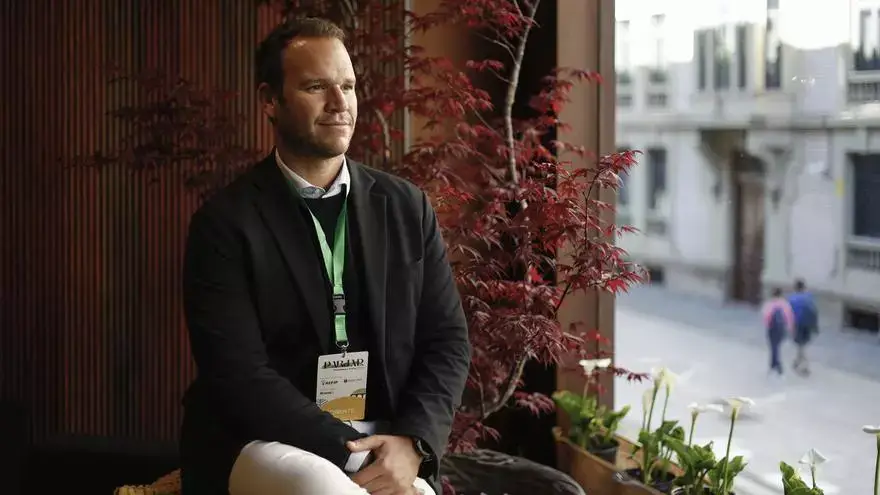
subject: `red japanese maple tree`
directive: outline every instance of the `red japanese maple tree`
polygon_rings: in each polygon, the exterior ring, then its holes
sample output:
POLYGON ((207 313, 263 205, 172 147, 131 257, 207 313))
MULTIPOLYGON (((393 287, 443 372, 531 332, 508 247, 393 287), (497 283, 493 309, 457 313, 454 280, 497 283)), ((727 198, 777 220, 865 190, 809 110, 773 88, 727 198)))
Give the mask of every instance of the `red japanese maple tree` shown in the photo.
MULTIPOLYGON (((603 82, 599 73, 571 68, 559 68, 548 74, 539 93, 528 96, 533 115, 525 118, 513 115, 528 35, 536 28, 535 16, 541 0, 443 0, 435 13, 410 17, 414 30, 427 30, 442 24, 465 26, 476 35, 501 48, 508 60, 472 60, 458 68, 447 58, 422 56, 417 46, 408 56, 408 66, 413 76, 411 88, 401 99, 408 111, 427 117, 428 121, 453 125, 454 135, 438 131, 436 137, 414 144, 396 169, 429 190, 438 207, 467 316, 474 353, 464 402, 456 417, 450 441, 451 452, 473 449, 481 437, 498 435, 483 422, 504 407, 525 407, 536 413, 553 410, 552 401, 544 395, 521 392, 524 365, 532 359, 545 364, 560 364, 566 356, 603 357, 608 354, 597 331, 581 332, 578 324, 564 329, 559 320, 559 309, 568 295, 580 291, 604 291, 616 293, 643 279, 641 269, 625 259, 625 252, 614 243, 617 237, 634 229, 613 223, 613 204, 600 199, 619 186, 620 176, 635 164, 635 153, 630 151, 598 157, 582 148, 550 137, 553 132, 568 129, 559 116, 575 84, 603 82), (474 73, 494 74, 506 87, 500 104, 490 101, 488 93, 472 84, 474 73), (588 166, 576 168, 571 160, 582 159, 588 166)), ((610 372, 641 378, 625 369, 612 368, 610 372)))
MULTIPOLYGON (((393 0, 261 0, 278 8, 286 16, 315 15, 330 18, 346 30, 359 84, 360 123, 350 153, 377 159, 370 162, 410 179, 429 192, 437 208, 468 320, 473 354, 464 400, 455 418, 448 450, 463 453, 476 447, 480 439, 499 434, 483 422, 505 407, 525 407, 537 414, 554 409, 550 397, 521 391, 524 366, 531 360, 556 365, 573 354, 588 358, 608 356, 607 341, 593 329, 583 332, 577 323, 566 329, 559 322, 559 309, 568 295, 580 291, 619 292, 642 279, 642 270, 625 259, 625 252, 614 244, 617 236, 634 229, 612 223, 614 205, 600 199, 605 191, 618 189, 619 178, 635 164, 635 153, 630 151, 598 157, 583 148, 547 137, 568 126, 558 117, 576 83, 602 83, 597 72, 562 67, 547 75, 542 91, 528 96, 533 116, 524 119, 513 114, 527 44, 541 0, 441 0, 436 10, 427 14, 406 13, 407 26, 387 21, 403 11, 401 2, 393 0), (471 60, 459 67, 448 57, 427 55, 423 47, 402 42, 441 26, 460 26, 509 55, 508 60, 471 60), (402 110, 423 119, 434 134, 415 143, 399 157, 391 153, 404 134, 393 123, 402 110), (473 82, 476 75, 491 74, 504 84, 503 101, 493 102, 490 93, 473 82), (402 61, 404 71, 387 71, 387 65, 402 61), (573 167, 574 157, 587 161, 587 167, 573 167)), ((609 372, 640 378, 638 374, 612 367, 609 372)))

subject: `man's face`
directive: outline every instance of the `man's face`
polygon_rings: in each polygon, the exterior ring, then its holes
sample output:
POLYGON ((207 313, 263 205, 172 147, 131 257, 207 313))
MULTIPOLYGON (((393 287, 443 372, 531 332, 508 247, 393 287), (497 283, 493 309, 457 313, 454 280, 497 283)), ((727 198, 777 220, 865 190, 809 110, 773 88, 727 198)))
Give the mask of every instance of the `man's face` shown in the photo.
POLYGON ((264 99, 264 110, 270 117, 274 117, 280 138, 289 151, 300 156, 318 158, 332 158, 344 154, 348 149, 357 117, 357 99, 355 93, 355 76, 351 60, 343 42, 334 38, 294 38, 282 54, 282 65, 284 73, 282 92, 283 98, 264 99))

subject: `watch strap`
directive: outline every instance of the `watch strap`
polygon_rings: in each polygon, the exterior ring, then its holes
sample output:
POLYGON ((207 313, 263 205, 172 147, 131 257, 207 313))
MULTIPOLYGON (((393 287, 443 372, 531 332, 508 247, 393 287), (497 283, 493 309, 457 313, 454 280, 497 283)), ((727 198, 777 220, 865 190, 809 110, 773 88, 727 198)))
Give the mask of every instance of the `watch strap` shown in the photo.
POLYGON ((420 438, 412 437, 414 450, 421 456, 423 461, 430 461, 433 457, 426 445, 420 438))

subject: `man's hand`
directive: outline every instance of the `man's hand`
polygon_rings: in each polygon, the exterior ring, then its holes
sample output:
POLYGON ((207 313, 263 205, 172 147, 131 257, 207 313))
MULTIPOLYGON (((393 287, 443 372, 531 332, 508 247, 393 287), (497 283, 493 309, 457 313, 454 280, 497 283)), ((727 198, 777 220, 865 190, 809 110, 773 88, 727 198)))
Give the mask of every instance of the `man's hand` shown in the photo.
POLYGON ((352 452, 372 451, 374 461, 351 477, 353 481, 373 495, 408 495, 418 493, 412 485, 416 479, 422 459, 413 446, 412 439, 408 437, 384 435, 374 435, 346 444, 352 452))

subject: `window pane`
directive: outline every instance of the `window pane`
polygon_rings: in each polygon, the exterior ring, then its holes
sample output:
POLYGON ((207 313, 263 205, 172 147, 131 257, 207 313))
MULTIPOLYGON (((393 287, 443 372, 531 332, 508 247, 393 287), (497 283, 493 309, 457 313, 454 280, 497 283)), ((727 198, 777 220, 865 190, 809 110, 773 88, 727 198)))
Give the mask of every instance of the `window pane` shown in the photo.
POLYGON ((781 72, 782 44, 779 35, 779 30, 778 21, 779 13, 777 9, 768 10, 765 29, 766 47, 764 64, 765 66, 765 88, 772 89, 780 88, 781 84, 781 72))
POLYGON ((730 64, 731 60, 732 44, 729 40, 729 28, 725 26, 714 29, 714 87, 717 89, 725 89, 730 87, 730 64))
POLYGON ((649 208, 652 210, 658 209, 661 205, 662 200, 666 189, 666 149, 648 149, 649 175, 649 208))
POLYGON ((854 156, 853 161, 853 235, 860 237, 880 238, 880 154, 854 156))
POLYGON ((707 88, 707 73, 708 41, 708 33, 705 31, 698 31, 696 35, 696 51, 697 65, 698 89, 703 90, 707 88))
POLYGON ((747 76, 748 72, 747 57, 747 26, 739 25, 736 30, 736 44, 737 60, 738 88, 744 89, 747 85, 747 76))

